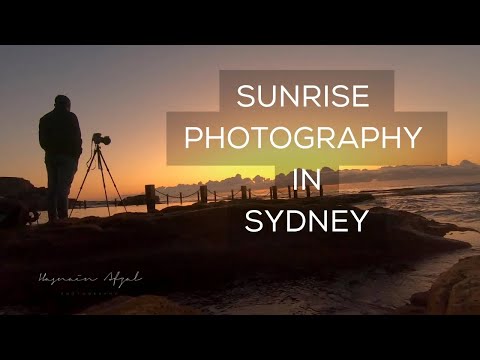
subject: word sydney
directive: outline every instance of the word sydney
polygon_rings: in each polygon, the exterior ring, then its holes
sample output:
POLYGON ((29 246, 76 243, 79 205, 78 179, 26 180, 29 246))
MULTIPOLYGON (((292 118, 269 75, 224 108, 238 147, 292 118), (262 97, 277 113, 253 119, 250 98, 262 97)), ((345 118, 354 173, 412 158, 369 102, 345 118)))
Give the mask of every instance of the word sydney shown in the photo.
POLYGON ((299 210, 280 210, 275 214, 269 210, 262 211, 258 210, 249 210, 246 214, 246 218, 251 224, 245 226, 246 230, 253 233, 261 231, 264 227, 264 221, 272 224, 272 232, 277 232, 278 222, 282 218, 287 220, 279 223, 285 226, 285 232, 299 232, 307 228, 309 232, 314 232, 314 228, 319 228, 325 232, 349 232, 348 221, 353 219, 356 223, 355 231, 362 232, 362 223, 370 210, 359 211, 360 215, 353 210, 323 210, 323 214, 318 214, 312 210, 308 210, 307 214, 299 210))

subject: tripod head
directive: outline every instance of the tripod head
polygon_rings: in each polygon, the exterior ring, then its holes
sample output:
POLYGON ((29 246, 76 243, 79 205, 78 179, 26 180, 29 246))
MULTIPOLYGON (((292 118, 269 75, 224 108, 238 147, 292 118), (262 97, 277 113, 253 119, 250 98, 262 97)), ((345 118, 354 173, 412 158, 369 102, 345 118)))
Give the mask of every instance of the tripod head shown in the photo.
POLYGON ((99 144, 97 143, 95 143, 94 155, 93 156, 97 155, 97 168, 103 171, 102 162, 102 156, 103 156, 101 152, 101 148, 99 144))

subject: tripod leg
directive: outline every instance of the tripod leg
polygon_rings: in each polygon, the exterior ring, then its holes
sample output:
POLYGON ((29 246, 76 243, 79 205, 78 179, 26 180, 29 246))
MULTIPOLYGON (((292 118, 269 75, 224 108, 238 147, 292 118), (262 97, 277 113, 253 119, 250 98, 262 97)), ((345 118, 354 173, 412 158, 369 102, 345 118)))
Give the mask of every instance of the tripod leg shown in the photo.
POLYGON ((111 213, 110 215, 109 203, 107 193, 106 186, 104 178, 103 166, 102 165, 101 160, 103 160, 103 155, 102 157, 100 150, 99 152, 99 164, 101 172, 103 185, 107 207, 109 215, 110 217, 111 213))
POLYGON ((96 149, 95 151, 88 166, 88 167, 87 171, 83 180, 76 198, 75 201, 74 205, 71 210, 69 217, 71 217, 72 214, 81 192, 83 188, 85 182, 87 178, 89 172, 91 168, 93 162, 95 158, 95 156, 98 156, 98 152, 96 149))
POLYGON ((112 175, 104 158, 102 153, 100 151, 100 156, 103 161, 104 164, 115 188, 117 193, 125 210, 125 212, 128 212, 121 196, 116 185, 112 175))

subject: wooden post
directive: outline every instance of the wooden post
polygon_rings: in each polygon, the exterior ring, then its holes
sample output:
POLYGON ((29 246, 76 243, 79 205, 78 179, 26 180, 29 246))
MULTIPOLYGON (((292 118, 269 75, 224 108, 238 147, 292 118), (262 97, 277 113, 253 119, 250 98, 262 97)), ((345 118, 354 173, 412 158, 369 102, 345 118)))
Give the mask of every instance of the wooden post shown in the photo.
POLYGON ((251 188, 249 188, 248 191, 248 199, 251 199, 251 188))
POLYGON ((306 194, 307 198, 310 198, 310 185, 306 185, 306 194))
POLYGON ((197 201, 200 202, 200 191, 197 191, 197 201))
POLYGON ((87 209, 87 203, 85 199, 84 202, 84 209, 87 209))
POLYGON ((234 200, 234 191, 232 188, 231 193, 231 199, 234 200))
POLYGON ((242 200, 247 200, 247 187, 245 186, 241 186, 241 195, 242 200))
POLYGON ((114 206, 117 207, 117 198, 115 198, 114 202, 114 206))
POLYGON ((320 197, 323 197, 323 185, 320 185, 320 197))
POLYGON ((180 200, 180 204, 182 205, 183 204, 182 197, 182 193, 181 191, 179 196, 180 200))
POLYGON ((272 201, 273 197, 272 187, 269 188, 270 192, 270 198, 272 201))
POLYGON ((206 185, 202 185, 201 187, 200 185, 200 202, 205 203, 207 203, 208 202, 207 197, 207 187, 206 185))
POLYGON ((169 204, 169 196, 170 195, 166 194, 166 202, 168 206, 169 204))
POLYGON ((278 199, 277 192, 277 186, 273 186, 271 187, 272 197, 274 199, 278 199))
POLYGON ((214 201, 215 203, 217 198, 216 191, 214 191, 214 192, 214 201))
POLYGON ((147 207, 147 211, 148 213, 152 213, 155 212, 155 185, 145 185, 145 198, 147 207))
POLYGON ((298 197, 298 190, 294 190, 294 198, 297 199, 298 197))
POLYGON ((288 185, 288 194, 289 200, 291 197, 291 187, 292 186, 288 185))

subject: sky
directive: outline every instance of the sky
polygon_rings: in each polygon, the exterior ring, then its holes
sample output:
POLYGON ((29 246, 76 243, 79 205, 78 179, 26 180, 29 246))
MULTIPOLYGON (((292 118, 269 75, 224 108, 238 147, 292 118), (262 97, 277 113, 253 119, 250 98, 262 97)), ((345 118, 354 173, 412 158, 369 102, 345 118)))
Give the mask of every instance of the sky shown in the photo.
MULTIPOLYGON (((0 176, 23 177, 37 186, 47 186, 47 176, 44 164, 44 154, 38 143, 38 122, 43 115, 53 109, 53 102, 56 94, 66 94, 72 101, 72 111, 78 116, 84 141, 83 152, 70 196, 75 198, 87 169, 86 164, 90 155, 90 138, 96 132, 111 136, 112 144, 103 147, 103 154, 121 195, 143 193, 145 183, 160 186, 221 180, 239 173, 244 177, 264 176, 274 178, 273 167, 208 167, 166 166, 165 116, 167 111, 219 111, 219 70, 395 70, 395 111, 448 111, 448 163, 454 165, 465 159, 480 164, 480 100, 480 46, 211 46, 78 46, 0 46, 0 176)), ((90 171, 80 199, 101 199, 104 194, 99 171, 90 171)), ((114 189, 107 177, 107 187, 110 197, 114 198, 114 189)))

